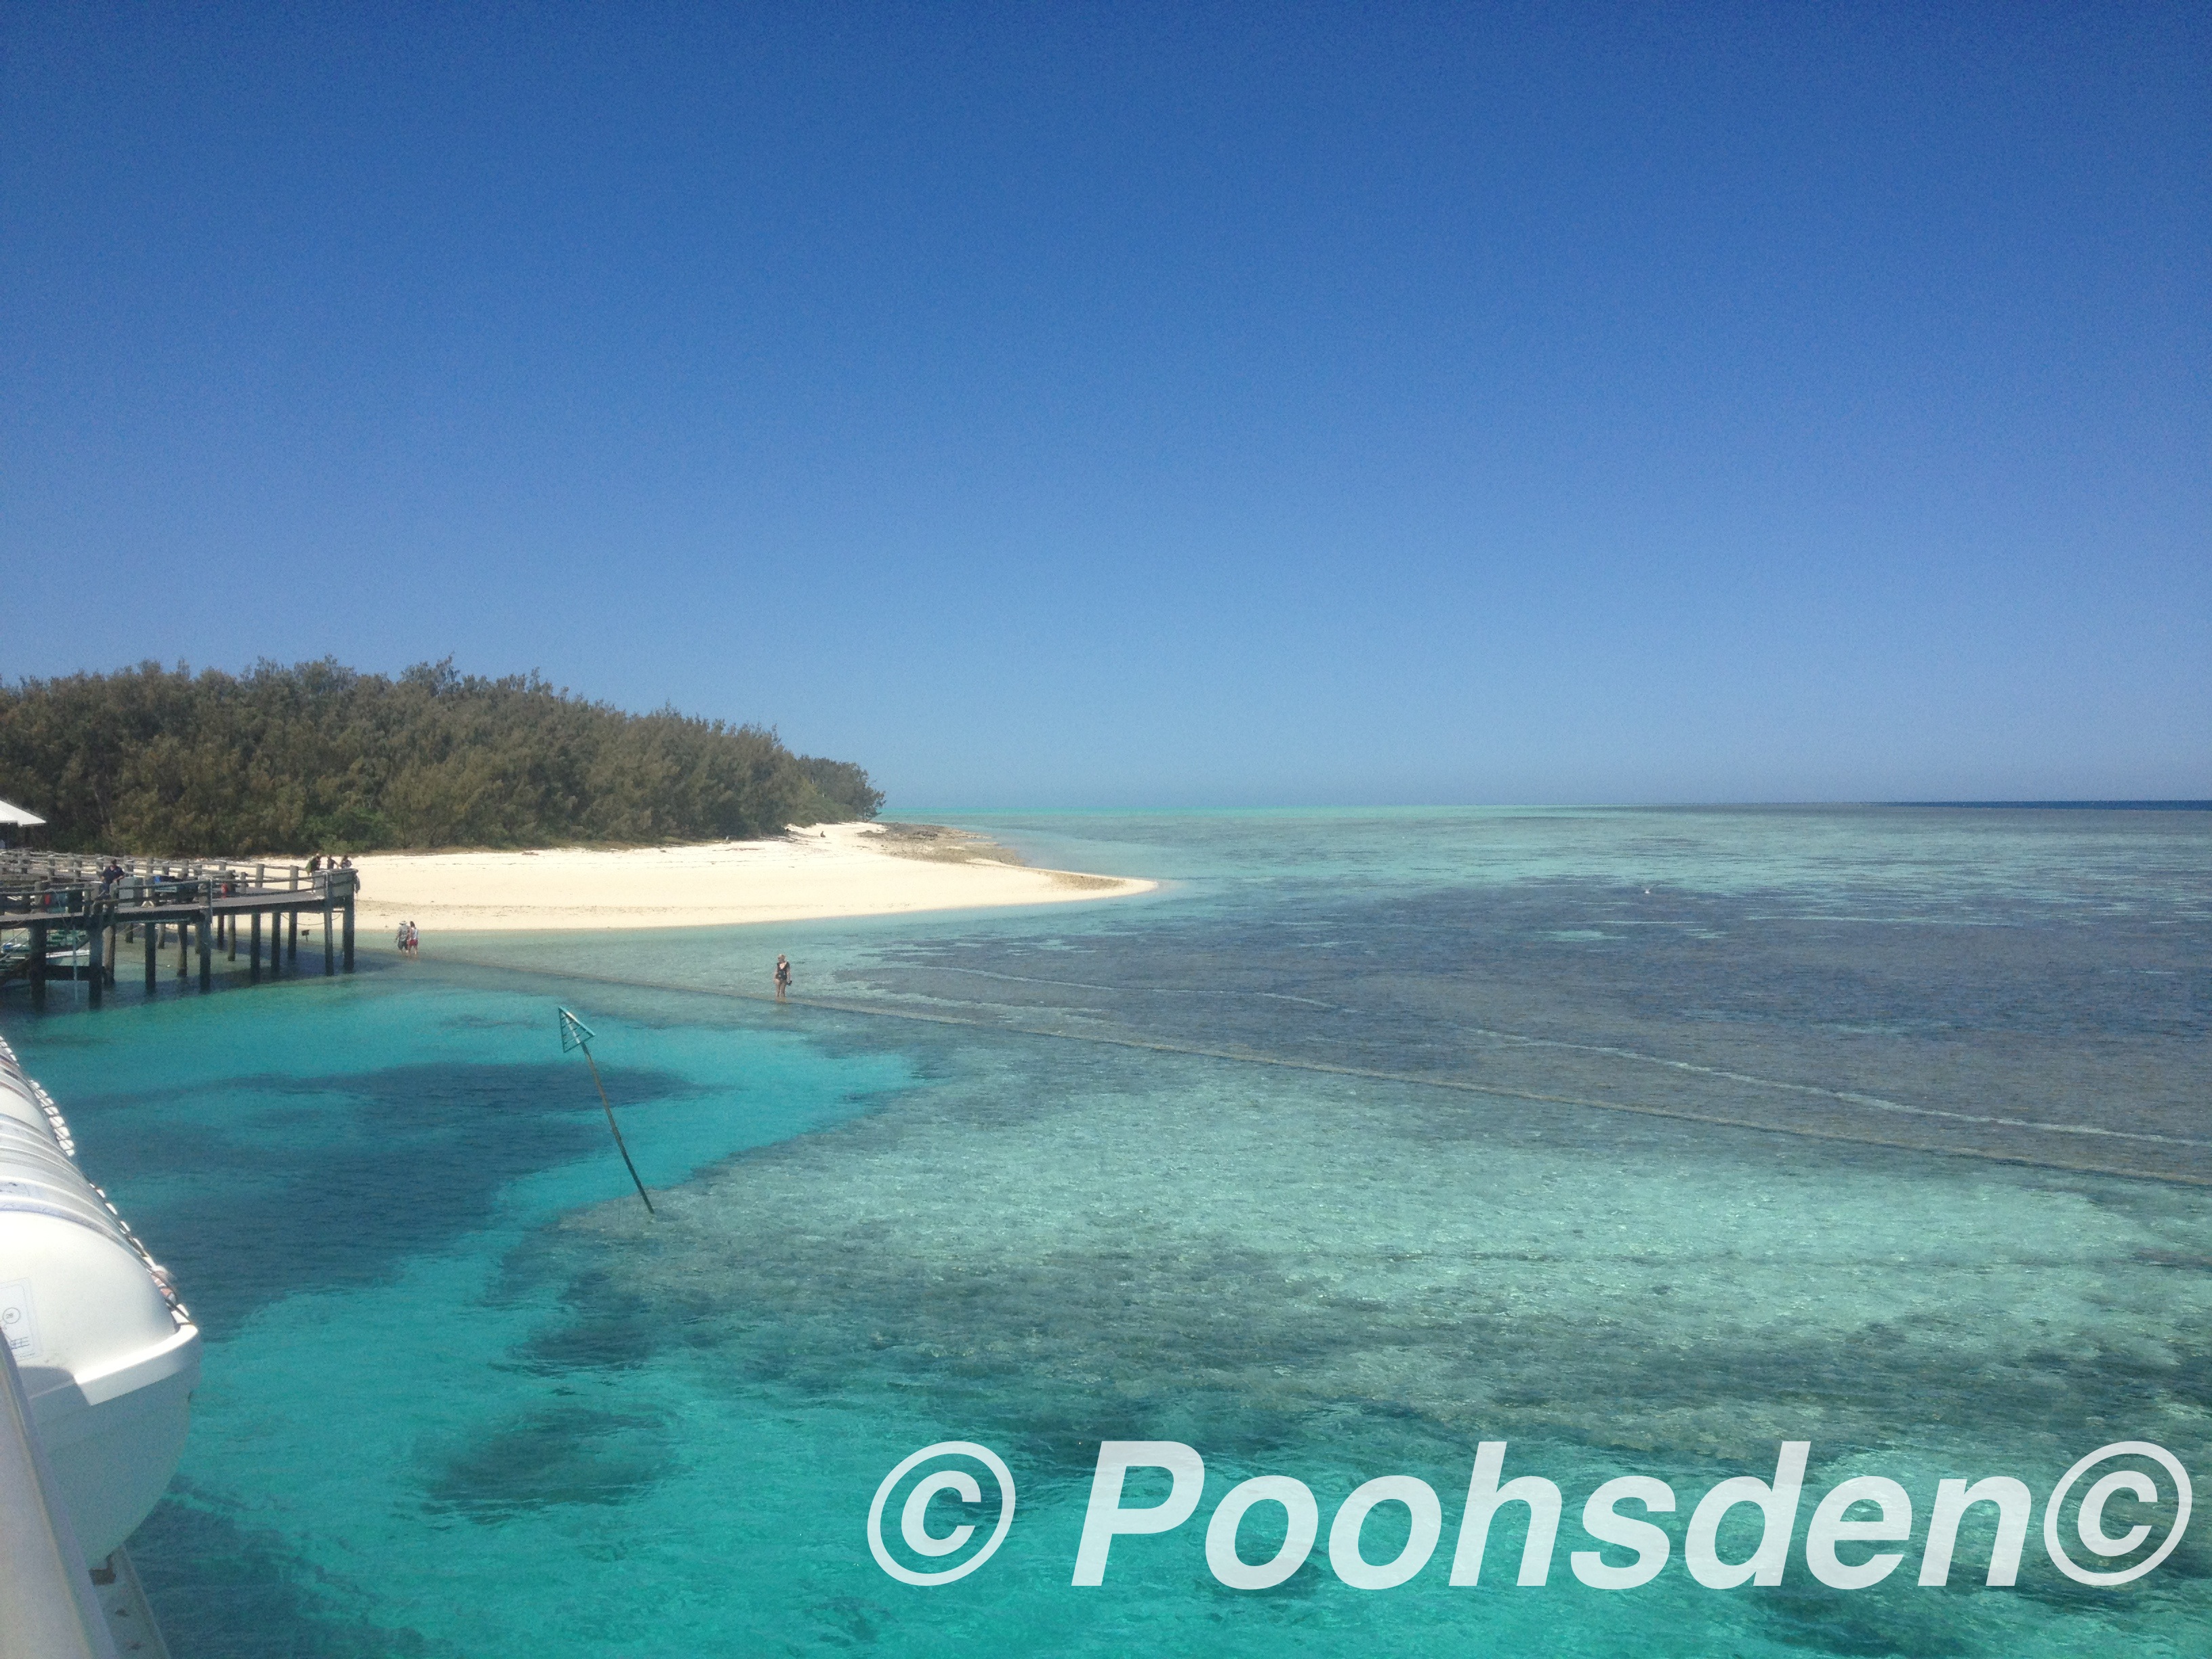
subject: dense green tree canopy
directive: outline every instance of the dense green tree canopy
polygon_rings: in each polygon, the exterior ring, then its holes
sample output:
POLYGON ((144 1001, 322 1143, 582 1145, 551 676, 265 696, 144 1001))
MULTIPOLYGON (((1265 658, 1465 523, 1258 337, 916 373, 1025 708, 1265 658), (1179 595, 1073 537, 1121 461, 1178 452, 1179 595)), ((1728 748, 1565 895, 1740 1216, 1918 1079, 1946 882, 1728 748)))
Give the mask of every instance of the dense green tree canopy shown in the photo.
POLYGON ((793 755, 769 729, 683 717, 671 708, 640 716, 570 696, 535 674, 493 679, 458 674, 449 662, 416 666, 394 678, 356 672, 328 659, 286 667, 266 660, 242 676, 147 664, 117 672, 0 684, 0 795, 47 817, 46 842, 56 848, 181 854, 659 842, 779 834, 785 826, 872 817, 882 800, 858 765, 793 755))

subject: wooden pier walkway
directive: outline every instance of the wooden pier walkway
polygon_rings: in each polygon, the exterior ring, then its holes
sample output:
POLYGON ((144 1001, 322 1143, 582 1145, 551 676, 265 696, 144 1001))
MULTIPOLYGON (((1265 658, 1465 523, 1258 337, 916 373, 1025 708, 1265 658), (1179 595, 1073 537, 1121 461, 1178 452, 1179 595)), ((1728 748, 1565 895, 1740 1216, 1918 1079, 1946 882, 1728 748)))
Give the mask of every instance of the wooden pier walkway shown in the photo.
POLYGON ((214 952, 222 947, 236 961, 243 933, 252 980, 263 976, 264 916, 268 925, 267 964, 270 974, 297 970, 300 913, 321 914, 324 974, 354 971, 356 873, 349 868, 310 871, 301 866, 155 860, 0 851, 0 987, 16 978, 27 979, 33 1007, 45 1006, 57 934, 80 934, 82 944, 70 946, 70 976, 88 981, 91 1006, 100 1006, 105 989, 114 983, 118 952, 134 941, 142 946, 146 989, 155 990, 162 951, 173 940, 178 979, 189 978, 196 955, 199 990, 212 989, 214 952))

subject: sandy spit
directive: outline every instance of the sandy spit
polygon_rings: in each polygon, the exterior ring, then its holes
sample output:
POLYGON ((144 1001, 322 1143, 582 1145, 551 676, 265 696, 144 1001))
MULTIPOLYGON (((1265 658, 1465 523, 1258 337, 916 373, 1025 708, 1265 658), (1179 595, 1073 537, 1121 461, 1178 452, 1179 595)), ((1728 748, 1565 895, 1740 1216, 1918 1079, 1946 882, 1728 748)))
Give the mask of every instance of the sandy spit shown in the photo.
POLYGON ((989 843, 951 832, 919 832, 904 827, 854 823, 793 830, 786 838, 632 849, 570 848, 538 851, 367 855, 355 860, 363 879, 356 911, 362 928, 374 932, 412 919, 423 932, 620 930, 781 921, 1075 902, 1152 891, 1154 882, 1024 867, 989 843))

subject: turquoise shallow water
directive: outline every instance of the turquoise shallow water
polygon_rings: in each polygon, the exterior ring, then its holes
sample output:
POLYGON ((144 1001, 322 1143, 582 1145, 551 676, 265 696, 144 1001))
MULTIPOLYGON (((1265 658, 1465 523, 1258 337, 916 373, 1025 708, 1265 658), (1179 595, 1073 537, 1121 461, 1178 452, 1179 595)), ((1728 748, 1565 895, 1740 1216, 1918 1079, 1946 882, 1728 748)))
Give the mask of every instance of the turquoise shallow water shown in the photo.
MULTIPOLYGON (((1988 1510, 1966 1524, 1948 1587, 1913 1583, 1939 1479, 2011 1474, 2042 1495, 2081 1454, 2140 1438, 2212 1471, 2207 1021, 2212 1021, 2212 822, 2203 814, 1869 811, 1113 815, 975 820, 1046 864, 1161 877, 1151 898, 1038 911, 657 935, 429 940, 421 963, 35 1019, 0 1003, 8 1034, 72 1115, 88 1165, 173 1267, 210 1338, 192 1439, 174 1491, 132 1546, 180 1659, 217 1654, 1097 1653, 2195 1654, 2212 1647, 2212 1564, 2201 1516, 2154 1572, 2112 1589, 2063 1578, 2032 1536, 2015 1588, 1987 1588, 1988 1510), (957 1583, 914 1589, 876 1566, 863 1528, 878 1481, 910 1450, 957 1438, 1002 1453, 1021 1493, 1004 1549, 957 1583), (1773 1473, 1780 1442, 1812 1443, 1795 1553, 1779 1585, 1708 1589, 1682 1566, 1690 1509, 1720 1479, 1773 1473), (1170 1534, 1119 1540, 1100 1588, 1068 1583, 1102 1438, 1185 1441, 1207 1466, 1196 1516, 1170 1534), (1230 1590, 1206 1567, 1206 1518, 1235 1482, 1261 1474, 1304 1480, 1322 1522, 1312 1559, 1278 1589, 1230 1590), (1567 1499, 1548 1583, 1516 1588, 1517 1510, 1502 1513, 1479 1588, 1446 1583, 1474 1446, 1489 1438, 1567 1499), (1362 1480, 1414 1474, 1442 1500, 1437 1555, 1400 1589, 1358 1590, 1329 1569, 1329 1517, 1362 1480), (1904 1567, 1870 1590, 1815 1582, 1801 1547, 1818 1495, 1860 1474, 1894 1478, 1914 1504, 1904 1567), (1593 1590, 1569 1570, 1587 1493, 1626 1474, 1658 1476, 1679 1494, 1667 1567, 1638 1589, 1593 1590), (661 1217, 643 1218, 551 1008, 582 1009, 661 1217), (777 1010, 759 998, 775 951, 791 951, 808 1005, 777 1010)), ((1382 1505, 1361 1538, 1376 1561, 1406 1541, 1408 1510, 1382 1505)), ((1262 1504, 1241 1534, 1246 1559, 1272 1553, 1285 1512, 1262 1504)), ((2154 1504, 2115 1499, 2106 1523, 2170 1522, 2171 1483, 2154 1504)), ((1724 1559, 1747 1555, 1756 1528, 1740 1510, 1720 1539, 1724 1559)), ((995 1513, 945 1497, 933 1528, 995 1513)), ((1128 1503, 1164 1496, 1165 1475, 1138 1472, 1128 1503)))

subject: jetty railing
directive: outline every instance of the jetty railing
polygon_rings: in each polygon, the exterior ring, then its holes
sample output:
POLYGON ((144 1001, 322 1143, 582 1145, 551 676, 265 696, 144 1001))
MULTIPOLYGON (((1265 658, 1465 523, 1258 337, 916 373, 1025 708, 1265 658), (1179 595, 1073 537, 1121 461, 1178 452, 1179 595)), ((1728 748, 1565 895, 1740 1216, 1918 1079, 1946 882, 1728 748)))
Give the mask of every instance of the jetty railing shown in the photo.
POLYGON ((113 981, 119 945, 137 938, 143 941, 146 988, 156 988, 159 951, 171 937, 179 947, 178 976, 186 977, 196 945, 200 989, 212 988, 213 951, 221 944, 236 961, 244 923, 250 978, 259 980, 263 966, 262 928, 264 915, 270 924, 269 968, 274 973, 288 960, 296 965, 300 912, 322 913, 325 974, 354 971, 356 902, 360 877, 349 866, 313 869, 294 863, 217 860, 167 860, 15 850, 0 853, 0 987, 18 977, 28 981, 34 1008, 45 1005, 47 981, 58 966, 63 976, 87 981, 94 1007, 113 981))
POLYGON ((295 863, 242 862, 226 860, 153 859, 92 854, 72 854, 14 849, 0 851, 0 892, 21 888, 100 885, 110 867, 120 869, 120 882, 151 884, 209 880, 258 889, 300 890, 330 874, 347 875, 350 867, 312 870, 295 863))

